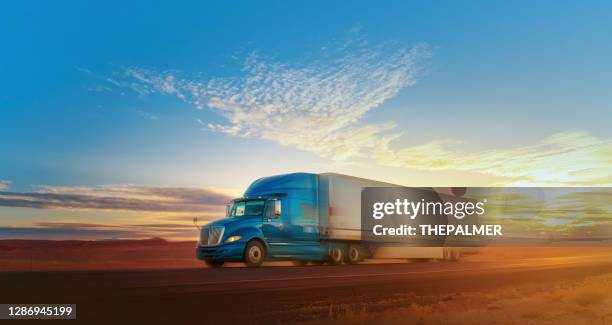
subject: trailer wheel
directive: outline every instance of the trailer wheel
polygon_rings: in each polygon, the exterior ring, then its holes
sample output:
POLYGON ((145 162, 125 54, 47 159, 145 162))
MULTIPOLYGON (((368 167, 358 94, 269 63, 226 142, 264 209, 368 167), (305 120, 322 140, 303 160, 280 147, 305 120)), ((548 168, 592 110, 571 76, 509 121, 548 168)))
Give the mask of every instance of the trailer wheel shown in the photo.
POLYGON ((224 261, 212 260, 204 260, 205 264, 209 267, 216 268, 222 267, 224 265, 224 261))
POLYGON ((357 264, 363 260, 362 251, 361 247, 359 245, 355 244, 351 244, 348 249, 348 253, 346 257, 346 261, 350 264, 357 264))
POLYGON ((344 250, 341 248, 343 247, 335 246, 331 248, 329 259, 330 264, 335 265, 341 265, 344 259, 344 250))
POLYGON ((247 245, 245 249, 244 256, 245 263, 249 267, 260 267, 263 262, 265 258, 265 249, 263 245, 260 241, 256 240, 251 240, 247 245))

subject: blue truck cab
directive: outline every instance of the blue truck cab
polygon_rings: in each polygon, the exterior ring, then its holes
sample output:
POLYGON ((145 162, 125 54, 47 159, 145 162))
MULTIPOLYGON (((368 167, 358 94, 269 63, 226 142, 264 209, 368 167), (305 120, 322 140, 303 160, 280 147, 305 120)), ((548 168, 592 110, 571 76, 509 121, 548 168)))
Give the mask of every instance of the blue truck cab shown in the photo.
POLYGON ((225 261, 243 261, 249 266, 260 266, 264 260, 323 261, 328 257, 328 243, 320 236, 321 222, 326 219, 327 207, 325 182, 321 180, 318 174, 302 173, 295 173, 261 178, 255 181, 249 186, 242 197, 232 200, 228 208, 226 217, 212 222, 201 228, 199 240, 196 249, 197 258, 214 267, 222 266, 225 261))

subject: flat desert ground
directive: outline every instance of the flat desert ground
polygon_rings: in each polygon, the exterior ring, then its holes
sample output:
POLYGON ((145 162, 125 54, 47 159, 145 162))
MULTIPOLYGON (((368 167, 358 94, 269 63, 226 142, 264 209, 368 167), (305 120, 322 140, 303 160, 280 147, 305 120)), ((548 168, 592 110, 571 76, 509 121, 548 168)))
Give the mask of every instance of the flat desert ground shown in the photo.
POLYGON ((246 268, 238 262, 219 269, 207 268, 194 258, 194 242, 172 242, 153 240, 94 242, 72 241, 0 241, 0 303, 77 303, 77 323, 142 322, 191 324, 200 323, 239 323, 372 324, 612 324, 612 249, 589 247, 483 248, 466 250, 467 255, 458 262, 436 261, 369 260, 360 265, 332 266, 294 266, 290 263, 267 263, 259 269, 246 268))

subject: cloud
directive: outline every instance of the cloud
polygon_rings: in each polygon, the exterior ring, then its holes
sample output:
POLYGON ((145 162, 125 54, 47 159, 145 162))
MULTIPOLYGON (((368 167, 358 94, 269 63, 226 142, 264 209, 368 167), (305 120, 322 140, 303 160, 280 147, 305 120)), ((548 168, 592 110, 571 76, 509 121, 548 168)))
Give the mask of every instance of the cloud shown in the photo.
POLYGON ((104 225, 92 223, 74 222, 38 222, 33 224, 33 226, 38 227, 54 228, 77 229, 90 229, 111 228, 122 228, 117 225, 104 225))
POLYGON ((365 48, 366 42, 349 41, 335 51, 325 48, 319 59, 302 64, 278 63, 253 53, 245 60, 242 75, 234 77, 200 78, 186 78, 176 71, 158 72, 137 67, 126 68, 120 85, 130 88, 142 95, 159 94, 174 96, 200 109, 210 109, 224 119, 224 124, 198 120, 206 129, 239 137, 264 139, 310 152, 335 161, 350 162, 362 157, 378 165, 424 170, 448 170, 474 172, 504 178, 500 185, 612 185, 611 167, 612 147, 611 140, 598 138, 583 132, 565 132, 554 134, 538 143, 513 148, 478 151, 460 150, 458 139, 437 139, 417 146, 403 147, 397 144, 402 132, 394 123, 365 123, 364 116, 403 90, 415 84, 418 76, 422 74, 424 63, 432 54, 426 45, 419 45, 410 49, 387 45, 365 48))
POLYGON ((553 135, 536 144, 507 149, 498 149, 474 152, 462 151, 456 148, 460 141, 449 139, 433 141, 421 145, 400 149, 394 151, 387 146, 380 149, 375 159, 381 165, 429 170, 448 170, 473 171, 498 176, 508 177, 517 185, 521 184, 602 186, 612 184, 612 140, 598 138, 583 132, 566 132, 553 135))
POLYGON ((220 211, 225 204, 232 198, 227 195, 206 189, 197 188, 118 185, 114 186, 78 187, 58 187, 42 186, 38 192, 16 192, 0 191, 0 206, 36 208, 45 209, 54 209, 58 208, 73 209, 129 210, 136 211, 190 212, 220 211))
POLYGON ((115 225, 77 222, 38 222, 29 227, 8 227, 0 228, 0 234, 4 231, 5 235, 9 235, 13 238, 44 238, 65 239, 69 238, 76 239, 99 239, 104 238, 127 239, 137 239, 157 237, 180 239, 192 239, 197 237, 197 230, 193 224, 162 223, 148 224, 135 224, 115 225))
POLYGON ((390 131, 396 127, 393 123, 363 124, 364 115, 404 89, 415 84, 417 76, 423 71, 423 61, 431 55, 427 45, 419 45, 410 49, 383 45, 372 49, 349 47, 331 55, 324 61, 318 60, 305 64, 290 65, 267 60, 254 53, 245 60, 242 77, 199 79, 181 78, 178 72, 158 72, 136 67, 126 68, 124 85, 144 96, 155 93, 174 96, 201 109, 208 108, 223 117, 226 123, 204 123, 208 129, 233 136, 266 139, 280 144, 294 147, 337 160, 367 155, 382 143, 390 142, 399 135, 390 131))
POLYGON ((192 223, 164 223, 120 224, 104 224, 80 222, 46 222, 35 222, 26 226, 0 226, 0 237, 4 239, 59 239, 63 240, 68 239, 90 240, 109 239, 140 239, 156 237, 183 240, 192 240, 197 237, 198 231, 192 223))
POLYGON ((113 239, 131 239, 164 238, 176 240, 194 240, 197 236, 198 230, 193 226, 186 226, 181 228, 169 227, 159 227, 156 229, 151 229, 136 227, 117 227, 113 228, 104 226, 96 227, 95 226, 83 227, 59 224, 55 225, 50 224, 43 226, 21 227, 0 227, 0 238, 5 239, 39 239, 50 240, 90 240, 113 239))
POLYGON ((120 229, 99 229, 68 227, 60 227, 62 226, 52 227, 0 227, 0 237, 4 239, 59 239, 63 240, 68 239, 80 239, 84 240, 101 239, 132 239, 147 238, 148 234, 137 231, 120 229))
POLYGON ((89 69, 85 67, 78 66, 74 68, 76 69, 76 70, 87 75, 91 75, 92 73, 93 72, 89 69))
POLYGON ((157 115, 149 113, 145 111, 140 110, 137 112, 139 116, 145 119, 156 120, 160 118, 157 115))
POLYGON ((8 189, 10 182, 8 181, 0 180, 0 191, 2 191, 8 189))

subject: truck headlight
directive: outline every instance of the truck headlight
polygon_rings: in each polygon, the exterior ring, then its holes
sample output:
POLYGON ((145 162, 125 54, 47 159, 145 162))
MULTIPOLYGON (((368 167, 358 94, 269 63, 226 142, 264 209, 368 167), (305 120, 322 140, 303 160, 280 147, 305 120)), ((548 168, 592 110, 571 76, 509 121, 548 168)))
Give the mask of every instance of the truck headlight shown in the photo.
POLYGON ((241 236, 232 236, 228 237, 225 241, 225 243, 230 243, 235 242, 241 239, 241 236))

